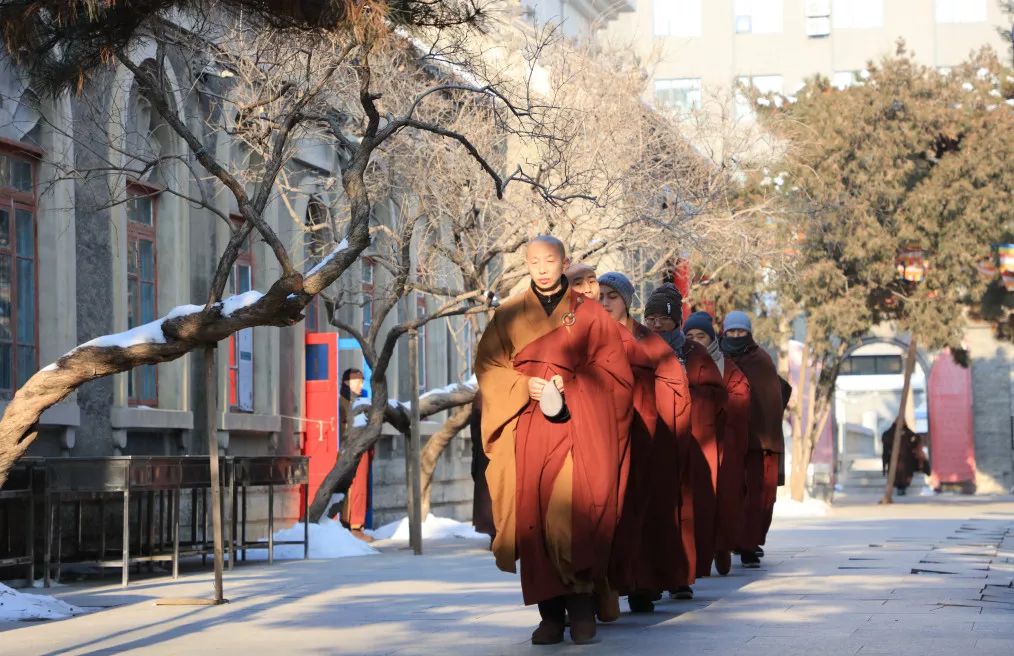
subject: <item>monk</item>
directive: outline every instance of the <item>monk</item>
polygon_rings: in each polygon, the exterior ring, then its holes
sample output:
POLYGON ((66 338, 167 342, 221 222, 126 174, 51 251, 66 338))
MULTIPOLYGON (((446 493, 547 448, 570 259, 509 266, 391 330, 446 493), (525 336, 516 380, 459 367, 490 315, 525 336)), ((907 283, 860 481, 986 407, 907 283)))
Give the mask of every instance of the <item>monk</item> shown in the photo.
POLYGON ((634 375, 634 414, 630 430, 629 467, 620 520, 613 546, 613 561, 610 568, 610 584, 627 595, 631 613, 654 612, 654 601, 665 589, 676 589, 683 577, 675 554, 682 550, 679 520, 679 478, 675 425, 685 417, 689 423, 690 395, 685 373, 671 348, 656 334, 630 317, 630 310, 635 288, 623 274, 610 271, 599 278, 600 302, 609 315, 620 324, 624 348, 634 375))
POLYGON ((575 263, 566 268, 565 275, 572 289, 578 293, 582 294, 591 299, 599 300, 600 295, 600 291, 595 268, 587 264, 581 263, 575 263))
POLYGON ((746 464, 747 520, 740 541, 740 556, 743 567, 756 568, 760 566, 761 549, 771 524, 784 451, 784 439, 782 423, 787 396, 773 360, 753 339, 751 318, 743 311, 732 311, 724 319, 721 346, 724 355, 736 364, 747 378, 750 388, 750 413, 746 464))
POLYGON ((677 444, 680 451, 681 501, 680 520, 688 571, 684 581, 671 593, 674 599, 693 599, 692 585, 696 578, 710 576, 715 547, 716 529, 715 525, 717 485, 722 416, 727 396, 721 374, 704 347, 687 339, 682 331, 682 296, 672 284, 666 284, 653 291, 645 304, 645 323, 668 344, 684 367, 690 388, 691 409, 689 426, 678 427, 677 444))
POLYGON ((542 621, 532 635, 532 644, 555 644, 563 641, 565 612, 570 618, 570 638, 579 645, 595 640, 594 582, 605 579, 619 511, 620 460, 630 428, 633 378, 616 325, 598 303, 574 292, 562 272, 569 263, 562 243, 549 235, 532 239, 526 250, 527 267, 532 280, 529 288, 505 301, 495 312, 478 345, 475 369, 482 396, 481 420, 484 449, 490 461, 487 470, 496 533, 493 548, 497 564, 504 571, 515 572, 515 561, 519 559, 522 591, 525 604, 538 604, 542 621))
POLYGON ((683 328, 687 338, 706 348, 722 375, 728 397, 722 421, 722 439, 719 445, 719 463, 715 549, 715 566, 719 574, 726 575, 731 571, 732 552, 739 549, 739 535, 746 521, 746 507, 745 464, 748 447, 748 434, 750 391, 749 383, 735 363, 724 357, 717 338, 712 316, 705 312, 695 312, 689 316, 683 328))

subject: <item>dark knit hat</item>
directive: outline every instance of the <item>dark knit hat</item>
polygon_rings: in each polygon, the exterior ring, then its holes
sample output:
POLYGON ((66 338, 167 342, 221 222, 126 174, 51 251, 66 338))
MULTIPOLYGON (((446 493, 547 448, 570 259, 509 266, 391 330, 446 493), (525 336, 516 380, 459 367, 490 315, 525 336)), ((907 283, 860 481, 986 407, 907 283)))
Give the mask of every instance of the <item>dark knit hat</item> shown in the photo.
POLYGON ((712 340, 716 340, 716 333, 714 327, 713 317, 706 312, 700 311, 691 314, 687 319, 682 329, 686 333, 692 330, 699 330, 707 334, 712 340))
POLYGON ((635 291, 634 287, 627 277, 620 273, 616 272, 608 272, 598 278, 599 284, 610 287, 616 291, 622 298, 628 311, 630 310, 635 291))
POLYGON ((663 315, 672 319, 679 325, 682 320, 682 297, 676 287, 670 283, 666 283, 655 289, 649 296, 644 306, 644 316, 663 315))

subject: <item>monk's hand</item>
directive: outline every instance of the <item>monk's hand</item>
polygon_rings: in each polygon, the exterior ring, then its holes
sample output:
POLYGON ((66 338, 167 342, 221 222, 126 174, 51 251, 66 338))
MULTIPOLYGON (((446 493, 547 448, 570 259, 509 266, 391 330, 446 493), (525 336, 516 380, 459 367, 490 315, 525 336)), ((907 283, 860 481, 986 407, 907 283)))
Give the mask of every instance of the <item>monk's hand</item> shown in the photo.
POLYGON ((528 388, 530 399, 537 402, 541 400, 543 389, 550 382, 542 378, 536 377, 530 377, 528 383, 528 388))
POLYGON ((564 381, 561 375, 555 375, 549 380, 554 384, 558 390, 562 393, 564 392, 564 381))

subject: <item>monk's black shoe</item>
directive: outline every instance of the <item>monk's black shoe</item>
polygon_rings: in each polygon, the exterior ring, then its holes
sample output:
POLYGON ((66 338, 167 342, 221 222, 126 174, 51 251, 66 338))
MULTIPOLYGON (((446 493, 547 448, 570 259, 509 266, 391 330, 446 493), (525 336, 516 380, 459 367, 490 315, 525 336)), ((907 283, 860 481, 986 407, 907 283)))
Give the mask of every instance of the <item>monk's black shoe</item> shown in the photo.
POLYGON ((715 554, 715 566, 718 573, 723 576, 727 575, 731 572, 732 560, 731 553, 728 551, 717 551, 715 554))
POLYGON ((757 558, 762 558, 765 556, 765 552, 763 548, 759 546, 754 550, 754 552, 757 558))
POLYGON ((628 603, 631 613, 654 613, 654 604, 647 595, 635 594, 628 595, 628 603))
POLYGON ((693 589, 689 586, 681 586, 670 593, 671 599, 678 600, 692 600, 694 597, 693 589))
POLYGON ((759 568, 761 563, 760 558, 755 553, 751 553, 745 550, 740 556, 741 563, 744 568, 759 568))

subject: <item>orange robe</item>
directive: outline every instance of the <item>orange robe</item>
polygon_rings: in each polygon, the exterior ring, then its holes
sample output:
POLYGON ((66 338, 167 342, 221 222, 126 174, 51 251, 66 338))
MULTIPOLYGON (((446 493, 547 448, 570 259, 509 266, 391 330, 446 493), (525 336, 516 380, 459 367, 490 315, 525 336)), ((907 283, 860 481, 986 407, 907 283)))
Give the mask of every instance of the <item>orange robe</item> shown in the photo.
POLYGON ((745 376, 730 358, 724 358, 724 381, 728 399, 723 416, 723 430, 719 453, 720 457, 717 494, 718 510, 718 521, 716 541, 716 550, 731 551, 740 548, 740 534, 747 521, 746 508, 746 489, 745 476, 748 445, 748 427, 750 415, 750 386, 745 376))
POLYGON ((526 605, 572 593, 592 591, 593 583, 605 579, 619 511, 619 477, 631 419, 633 377, 622 346, 619 325, 596 303, 570 290, 548 318, 532 289, 508 299, 495 313, 479 342, 475 368, 482 396, 482 439, 490 461, 487 472, 496 529, 493 550, 500 569, 515 572, 515 561, 520 559, 522 592, 526 605), (528 395, 529 377, 549 379, 557 374, 564 378, 564 395, 571 418, 561 423, 550 422, 528 395))
POLYGON ((675 431, 679 414, 689 415, 689 391, 685 372, 669 345, 644 326, 634 322, 632 331, 623 330, 624 346, 634 374, 634 418, 631 425, 630 450, 630 469, 619 527, 614 545, 613 562, 610 573, 610 583, 622 592, 656 592, 676 587, 688 568, 683 557, 679 518, 679 478, 675 431))

